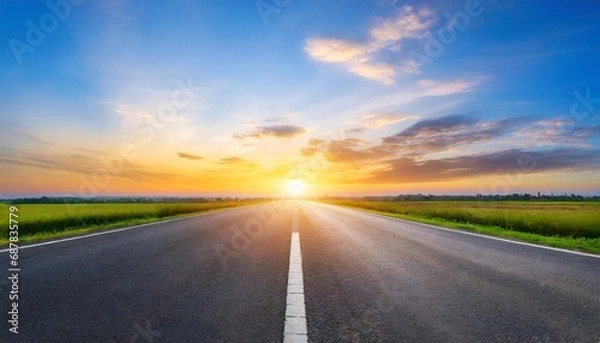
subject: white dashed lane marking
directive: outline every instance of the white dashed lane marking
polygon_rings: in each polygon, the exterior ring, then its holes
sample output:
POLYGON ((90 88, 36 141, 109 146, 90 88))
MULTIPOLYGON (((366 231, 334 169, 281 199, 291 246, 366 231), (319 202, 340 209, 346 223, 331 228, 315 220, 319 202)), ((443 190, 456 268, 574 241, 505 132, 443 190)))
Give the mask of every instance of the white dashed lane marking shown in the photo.
POLYGON ((293 215, 292 232, 290 255, 288 280, 284 332, 283 343, 308 343, 307 335, 306 318, 303 279, 302 262, 298 229, 298 224, 297 211, 295 210, 293 215))

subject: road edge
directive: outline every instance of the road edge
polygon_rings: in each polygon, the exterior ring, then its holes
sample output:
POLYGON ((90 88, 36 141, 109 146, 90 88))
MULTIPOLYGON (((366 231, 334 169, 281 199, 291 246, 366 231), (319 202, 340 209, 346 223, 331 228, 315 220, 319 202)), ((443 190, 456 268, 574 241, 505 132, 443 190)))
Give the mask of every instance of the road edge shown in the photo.
POLYGON ((534 247, 549 250, 583 256, 596 258, 600 259, 600 254, 596 254, 571 250, 560 248, 542 245, 501 237, 494 236, 455 228, 451 228, 413 221, 406 219, 395 217, 394 218, 393 213, 389 213, 359 208, 357 207, 345 206, 316 202, 312 202, 314 203, 326 206, 330 206, 343 209, 348 209, 360 211, 369 214, 388 219, 406 223, 422 225, 430 228, 447 231, 489 239, 511 243, 526 246, 534 247))
MULTIPOLYGON (((182 220, 207 215, 209 215, 221 212, 245 207, 261 205, 265 203, 260 203, 258 204, 251 204, 204 211, 199 213, 189 215, 177 216, 173 218, 169 218, 131 226, 112 228, 72 236, 33 243, 29 243, 24 245, 19 245, 19 250, 24 249, 55 244, 92 237, 109 234, 141 228, 149 226, 182 220)), ((0 253, 8 252, 10 248, 8 247, 0 249, 0 253)))

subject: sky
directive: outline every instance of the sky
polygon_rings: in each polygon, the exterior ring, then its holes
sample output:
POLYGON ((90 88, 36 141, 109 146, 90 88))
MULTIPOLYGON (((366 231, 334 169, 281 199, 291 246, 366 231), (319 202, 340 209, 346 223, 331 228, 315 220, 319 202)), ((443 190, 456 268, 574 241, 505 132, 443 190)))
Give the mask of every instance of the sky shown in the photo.
POLYGON ((278 196, 289 192, 315 196, 388 195, 411 193, 454 194, 570 193, 600 195, 600 1, 444 0, 421 1, 349 0, 311 1, 289 0, 198 0, 180 1, 86 0, 0 1, 0 198, 39 196, 278 196))

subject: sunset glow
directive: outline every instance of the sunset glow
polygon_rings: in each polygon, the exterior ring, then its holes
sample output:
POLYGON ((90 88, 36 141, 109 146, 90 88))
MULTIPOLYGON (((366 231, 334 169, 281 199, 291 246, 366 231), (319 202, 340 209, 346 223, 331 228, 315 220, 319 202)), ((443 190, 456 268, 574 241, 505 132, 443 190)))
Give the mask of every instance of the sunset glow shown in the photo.
POLYGON ((287 182, 286 187, 286 188, 288 192, 291 196, 299 196, 303 195, 307 187, 306 183, 300 180, 291 180, 287 182))

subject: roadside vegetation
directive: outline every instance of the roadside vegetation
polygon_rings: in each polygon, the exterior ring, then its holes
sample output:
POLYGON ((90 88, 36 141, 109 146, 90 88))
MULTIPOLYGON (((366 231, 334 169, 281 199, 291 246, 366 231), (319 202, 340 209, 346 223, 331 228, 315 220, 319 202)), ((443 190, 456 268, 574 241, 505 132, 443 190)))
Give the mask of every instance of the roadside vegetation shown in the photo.
POLYGON ((528 242, 562 248, 600 254, 600 202, 547 202, 501 201, 496 202, 480 201, 423 201, 369 200, 353 198, 321 200, 327 203, 364 209, 399 218, 502 237, 528 242))
POLYGON ((198 203, 89 203, 37 204, 1 203, 0 207, 4 214, 0 218, 0 245, 4 246, 8 245, 8 216, 9 206, 17 206, 18 210, 19 242, 24 243, 65 237, 114 228, 153 222, 168 218, 256 203, 265 200, 213 201, 198 203))

